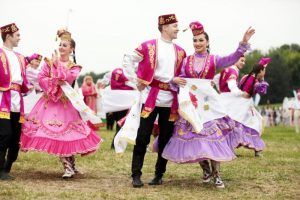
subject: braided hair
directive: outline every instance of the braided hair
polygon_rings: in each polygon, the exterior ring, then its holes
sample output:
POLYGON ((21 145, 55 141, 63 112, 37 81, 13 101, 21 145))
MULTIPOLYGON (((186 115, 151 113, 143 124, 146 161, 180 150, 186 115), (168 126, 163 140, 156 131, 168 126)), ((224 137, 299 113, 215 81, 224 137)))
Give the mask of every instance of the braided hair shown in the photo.
MULTIPOLYGON (((206 31, 205 33, 204 31, 205 39, 209 42, 209 37, 206 31)), ((206 48, 207 48, 208 55, 210 53, 210 49, 209 44, 208 44, 206 48)))
MULTIPOLYGON (((73 49, 73 55, 72 53, 73 61, 76 65, 76 58, 75 51, 76 43, 73 38, 72 40, 71 38, 70 43, 70 45, 73 49)), ((75 86, 75 84, 77 80, 74 80, 71 86, 72 86, 73 89, 75 86)))
MULTIPOLYGON (((248 74, 247 76, 244 80, 240 87, 241 90, 243 90, 246 83, 252 74, 253 75, 255 76, 255 80, 257 80, 257 76, 263 69, 264 71, 264 66, 260 64, 255 64, 252 69, 248 74)), ((254 86, 254 85, 256 81, 254 81, 252 86, 251 88, 255 87, 254 86)), ((253 88, 251 92, 250 94, 252 97, 253 92, 253 88)))

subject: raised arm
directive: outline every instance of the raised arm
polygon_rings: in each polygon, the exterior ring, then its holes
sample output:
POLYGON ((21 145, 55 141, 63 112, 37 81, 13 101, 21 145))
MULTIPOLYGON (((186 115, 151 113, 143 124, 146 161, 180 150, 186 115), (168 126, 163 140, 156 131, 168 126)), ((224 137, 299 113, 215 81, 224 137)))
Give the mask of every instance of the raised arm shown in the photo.
POLYGON ((249 27, 243 36, 243 38, 235 52, 234 52, 227 56, 222 57, 218 56, 216 56, 216 67, 219 68, 227 67, 234 64, 236 62, 237 62, 240 57, 249 50, 250 50, 250 45, 248 42, 255 32, 255 29, 249 27))

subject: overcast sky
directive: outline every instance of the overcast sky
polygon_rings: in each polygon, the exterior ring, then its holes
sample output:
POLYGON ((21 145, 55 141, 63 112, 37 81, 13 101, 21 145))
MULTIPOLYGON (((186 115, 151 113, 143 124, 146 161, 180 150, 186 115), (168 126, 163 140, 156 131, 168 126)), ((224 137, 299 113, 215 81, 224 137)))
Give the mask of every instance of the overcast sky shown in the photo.
MULTIPOLYGON (((76 50, 77 62, 83 66, 83 73, 92 71, 98 73, 110 70, 121 66, 124 53, 131 51, 144 41, 150 39, 159 37, 160 35, 157 29, 157 19, 159 15, 164 14, 175 13, 179 21, 180 30, 186 28, 191 21, 199 20, 203 25, 210 37, 211 50, 213 54, 225 55, 234 51, 247 28, 252 25, 257 31, 251 40, 252 48, 261 50, 265 52, 272 47, 277 47, 283 44, 300 43, 300 28, 299 24, 300 16, 300 0, 174 0, 109 0, 105 1, 101 0, 6 0, 0 0, 0 26, 15 22, 20 29, 21 39, 19 47, 15 49, 26 56, 36 52, 44 55, 49 56, 56 46, 55 39, 56 32, 59 28, 67 26, 77 44, 76 50)), ((192 37, 191 31, 178 34, 178 39, 174 41, 184 48, 188 54, 193 54, 192 37)))

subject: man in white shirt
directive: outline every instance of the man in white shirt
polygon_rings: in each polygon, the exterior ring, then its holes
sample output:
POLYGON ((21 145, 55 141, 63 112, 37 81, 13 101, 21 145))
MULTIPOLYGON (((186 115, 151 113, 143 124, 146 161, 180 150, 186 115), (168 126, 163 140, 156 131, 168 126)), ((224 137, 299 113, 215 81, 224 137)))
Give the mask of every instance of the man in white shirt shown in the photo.
POLYGON ((14 47, 17 47, 20 40, 20 35, 19 30, 14 23, 1 27, 1 35, 3 42, 3 47, 0 48, 0 124, 0 180, 9 180, 14 178, 9 175, 13 162, 17 159, 19 149, 19 145, 21 130, 21 123, 24 122, 24 105, 21 93, 25 93, 28 92, 25 66, 26 65, 24 56, 21 55, 13 50, 14 47))
POLYGON ((124 55, 123 68, 133 68, 138 63, 137 76, 137 87, 141 92, 143 89, 143 107, 140 120, 140 124, 137 135, 136 142, 133 152, 132 165, 132 183, 133 187, 143 187, 143 182, 141 181, 142 169, 146 150, 149 143, 155 120, 158 114, 158 121, 160 132, 158 143, 158 156, 155 168, 155 177, 148 185, 158 185, 162 184, 162 177, 166 169, 167 160, 162 157, 161 155, 165 146, 172 135, 174 126, 175 119, 176 121, 178 104, 177 99, 177 93, 171 90, 170 83, 173 79, 173 77, 179 73, 182 62, 186 55, 184 50, 180 47, 172 42, 173 40, 177 38, 178 28, 178 23, 175 15, 171 14, 159 16, 158 21, 158 28, 161 33, 161 38, 150 40, 143 43, 131 54, 124 55))

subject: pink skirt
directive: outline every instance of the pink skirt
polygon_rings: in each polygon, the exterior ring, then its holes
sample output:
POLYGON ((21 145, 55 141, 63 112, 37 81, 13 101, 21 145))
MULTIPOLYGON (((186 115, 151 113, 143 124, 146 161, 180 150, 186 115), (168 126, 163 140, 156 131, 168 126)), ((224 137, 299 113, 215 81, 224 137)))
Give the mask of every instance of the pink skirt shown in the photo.
POLYGON ((68 157, 77 154, 86 155, 95 151, 98 149, 102 139, 82 120, 79 114, 67 98, 62 98, 56 102, 47 99, 43 96, 33 108, 22 127, 22 130, 20 142, 20 147, 22 151, 38 151, 59 156, 63 156, 68 157))

